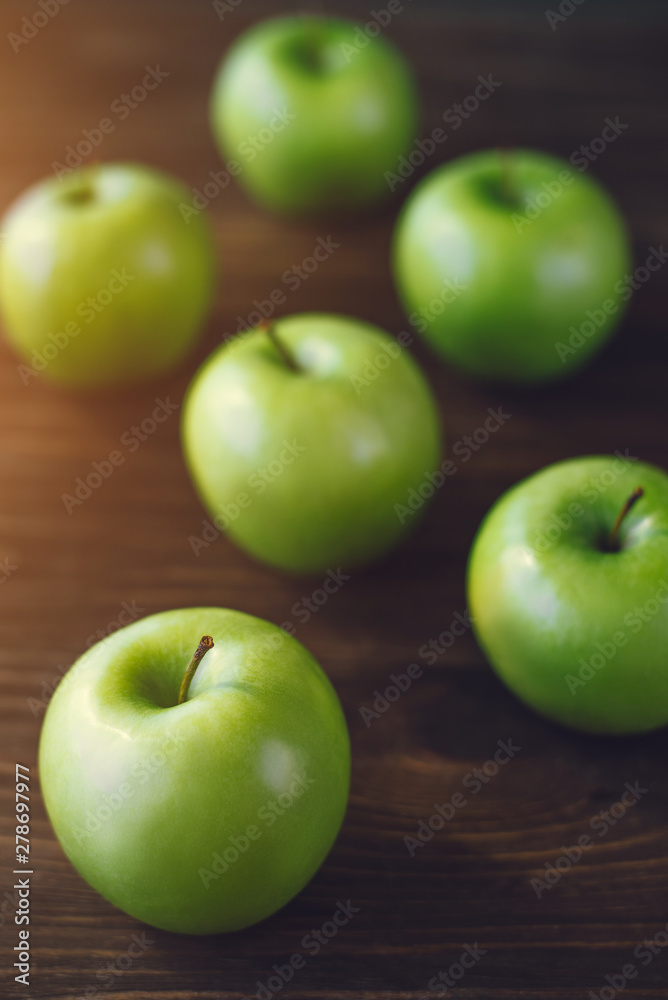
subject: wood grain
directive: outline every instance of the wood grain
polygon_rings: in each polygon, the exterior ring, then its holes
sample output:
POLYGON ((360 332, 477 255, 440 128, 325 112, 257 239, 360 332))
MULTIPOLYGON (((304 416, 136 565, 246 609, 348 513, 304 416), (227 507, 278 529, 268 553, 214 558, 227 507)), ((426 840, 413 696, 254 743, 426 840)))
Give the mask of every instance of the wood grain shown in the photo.
MULTIPOLYGON (((620 336, 583 376, 549 391, 519 393, 468 384, 416 348, 441 402, 448 448, 481 425, 488 408, 502 406, 512 417, 449 481, 406 546, 369 571, 357 573, 306 622, 294 608, 320 581, 287 579, 254 564, 222 538, 195 558, 187 542, 205 518, 181 462, 176 414, 158 428, 84 504, 68 516, 60 498, 165 397, 179 402, 197 362, 281 282, 283 272, 309 255, 318 236, 332 237, 341 247, 287 298, 282 313, 316 308, 356 314, 398 333, 406 325, 393 292, 386 256, 397 203, 366 221, 289 224, 264 215, 232 186, 209 206, 218 236, 221 280, 215 312, 194 355, 178 374, 127 394, 89 398, 56 391, 40 378, 22 386, 13 354, 0 344, 0 557, 18 568, 0 585, 1 895, 12 887, 13 827, 10 802, 16 760, 34 767, 42 710, 34 704, 98 631, 112 629, 125 601, 146 614, 184 605, 221 604, 297 626, 297 635, 323 663, 345 704, 354 750, 352 795, 345 825, 325 866, 295 901, 261 926, 223 938, 186 939, 155 930, 143 956, 104 985, 97 971, 122 957, 144 927, 113 908, 85 885, 65 859, 48 825, 38 794, 33 797, 33 965, 30 989, 14 986, 10 965, 17 930, 2 908, 3 997, 172 1000, 250 997, 296 951, 308 961, 279 995, 296 998, 416 999, 427 994, 430 979, 457 961, 467 943, 486 952, 451 993, 463 998, 579 1000, 603 989, 631 961, 639 971, 623 992, 629 1000, 668 997, 668 956, 662 948, 647 966, 632 955, 637 944, 665 929, 668 918, 668 736, 608 741, 575 735, 534 716, 500 686, 467 632, 430 667, 418 652, 465 610, 464 571, 467 552, 481 516, 505 488, 544 464, 578 454, 624 450, 667 467, 665 277, 661 271, 638 292, 620 336), (648 792, 539 900, 529 881, 589 829, 591 817, 617 800, 627 780, 648 792), (403 840, 493 754, 500 738, 522 748, 413 858, 403 840), (412 661, 425 672, 396 704, 366 727, 358 710, 412 661), (315 956, 300 942, 349 898, 360 912, 315 956)), ((409 8, 387 28, 416 66, 424 103, 423 135, 429 134, 446 109, 472 92, 478 75, 492 73, 503 85, 436 153, 429 164, 497 142, 541 147, 565 156, 601 133, 605 117, 619 115, 629 126, 592 167, 618 199, 629 221, 639 264, 666 237, 665 30, 630 4, 617 6, 614 17, 592 16, 585 5, 551 32, 539 3, 512 17, 502 8, 460 4, 442 10, 409 8)), ((206 126, 206 96, 217 59, 236 33, 263 13, 289 8, 247 1, 221 22, 208 2, 70 2, 17 54, 4 39, 34 7, 5 0, 1 12, 0 205, 5 206, 105 115, 114 99, 140 81, 147 65, 160 64, 170 77, 104 140, 99 157, 145 160, 200 187, 220 164, 206 126)), ((357 2, 345 8, 365 21, 368 7, 357 2)))

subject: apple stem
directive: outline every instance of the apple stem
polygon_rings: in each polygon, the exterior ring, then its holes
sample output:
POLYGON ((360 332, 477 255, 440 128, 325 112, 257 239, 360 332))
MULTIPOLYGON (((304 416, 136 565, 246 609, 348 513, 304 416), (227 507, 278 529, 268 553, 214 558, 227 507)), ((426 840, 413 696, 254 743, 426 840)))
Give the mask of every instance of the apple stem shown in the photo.
POLYGON ((178 704, 180 705, 186 701, 191 682, 198 668, 201 661, 209 650, 214 646, 213 638, 208 635, 204 635, 201 639, 189 663, 179 691, 178 704))
POLYGON ((642 487, 637 487, 627 499, 619 512, 612 528, 608 536, 606 547, 608 551, 617 551, 619 547, 618 538, 618 533, 622 523, 629 512, 639 499, 644 495, 644 491, 642 487))
POLYGON ((258 329, 265 332, 277 352, 288 369, 296 373, 300 373, 301 369, 294 357, 277 334, 273 323, 268 322, 264 322, 258 325, 258 329))
POLYGON ((497 153, 500 172, 500 189, 503 200, 509 204, 516 204, 517 200, 515 187, 513 181, 513 172, 511 166, 510 150, 503 148, 498 148, 497 153))

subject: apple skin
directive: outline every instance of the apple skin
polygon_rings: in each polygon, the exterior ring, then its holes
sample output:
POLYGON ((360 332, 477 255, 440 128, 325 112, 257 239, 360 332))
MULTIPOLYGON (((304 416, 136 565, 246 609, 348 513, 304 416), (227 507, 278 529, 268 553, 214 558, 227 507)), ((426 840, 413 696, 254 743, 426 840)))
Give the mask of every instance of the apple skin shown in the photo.
POLYGON ((166 930, 194 934, 234 931, 260 921, 287 903, 311 879, 332 846, 345 814, 349 784, 350 756, 349 739, 340 703, 324 672, 303 646, 276 626, 247 614, 216 608, 190 608, 153 615, 120 630, 87 651, 67 673, 48 706, 42 730, 39 755, 40 780, 48 815, 63 849, 79 873, 110 902, 137 919, 166 930), (178 691, 189 660, 204 634, 211 634, 215 644, 199 665, 186 701, 178 706, 178 691), (262 831, 234 861, 232 838, 242 838, 250 825, 262 831), (200 867, 213 875, 212 858, 229 850, 229 864, 216 879, 200 876, 200 867), (282 815, 267 804, 284 795, 282 815), (293 786, 296 774, 306 780, 293 786))
POLYGON ((222 61, 213 85, 210 113, 212 127, 221 155, 227 162, 236 161, 241 168, 238 177, 248 194, 266 208, 285 213, 308 214, 359 209, 390 196, 384 173, 395 169, 417 136, 417 96, 409 66, 395 47, 381 37, 369 38, 366 46, 353 49, 362 31, 353 22, 329 17, 305 15, 275 18, 253 27, 237 40, 222 61), (295 118, 277 121, 276 114, 284 111, 295 118))
POLYGON ((365 565, 394 545, 409 528, 409 522, 401 523, 394 508, 439 465, 441 445, 438 408, 430 389, 416 363, 394 340, 375 326, 337 314, 303 313, 279 319, 273 325, 277 335, 303 370, 296 374, 285 366, 264 330, 258 328, 218 348, 197 373, 189 389, 183 407, 182 437, 185 456, 194 482, 206 507, 232 540, 256 558, 282 570, 299 574, 365 565), (296 443, 295 457, 284 450, 286 443, 296 443), (242 510, 240 496, 250 498, 242 510), (262 469, 274 469, 267 478, 262 469))
POLYGON ((510 489, 494 505, 482 523, 472 549, 468 571, 469 606, 478 640, 493 667, 510 689, 528 705, 552 719, 577 729, 604 734, 640 733, 668 724, 668 577, 668 476, 657 467, 612 456, 581 457, 549 466, 510 489), (628 497, 640 485, 646 493, 621 522, 619 552, 604 551, 601 545, 628 497), (578 504, 583 512, 574 517, 570 504, 578 504), (636 612, 650 602, 643 616, 636 612))
POLYGON ((503 195, 502 163, 498 151, 485 151, 462 157, 433 171, 419 184, 402 208, 393 239, 393 265, 397 290, 414 326, 440 355, 467 375, 486 380, 529 385, 571 374, 588 362, 605 343, 622 315, 630 291, 614 287, 632 267, 628 239, 619 211, 598 183, 561 160, 528 149, 505 152, 506 174, 517 200, 510 203, 503 195), (563 170, 573 178, 534 220, 517 224, 526 211, 527 199, 548 196, 543 184, 558 184, 563 170), (582 345, 570 351, 569 338, 586 322, 588 335, 575 340, 582 345), (592 322, 586 311, 593 311, 600 324, 592 322), (610 300, 610 315, 601 307, 610 300))
POLYGON ((62 385, 83 388, 138 381, 173 368, 190 349, 213 299, 216 263, 211 231, 204 215, 185 223, 178 206, 191 198, 179 181, 137 164, 111 163, 79 168, 63 179, 49 178, 30 188, 10 207, 2 225, 4 239, 0 247, 0 303, 6 335, 26 363, 62 385), (63 334, 68 324, 75 324, 81 332, 71 337, 63 334), (85 303, 102 293, 99 311, 85 303), (48 361, 35 363, 35 351, 48 361), (118 271, 123 278, 111 278, 118 271))

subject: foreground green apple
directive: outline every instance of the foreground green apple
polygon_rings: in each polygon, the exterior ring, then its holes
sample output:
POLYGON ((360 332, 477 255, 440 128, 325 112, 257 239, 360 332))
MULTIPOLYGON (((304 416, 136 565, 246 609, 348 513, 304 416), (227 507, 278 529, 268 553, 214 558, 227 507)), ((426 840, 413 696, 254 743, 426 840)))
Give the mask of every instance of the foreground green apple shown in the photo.
POLYGON ((628 241, 619 212, 597 182, 560 160, 534 151, 482 152, 460 158, 432 172, 415 190, 402 210, 394 238, 393 259, 396 284, 412 324, 441 355, 467 374, 485 379, 528 384, 559 377, 580 368, 599 350, 618 322, 632 291, 625 277, 631 263, 628 241))
POLYGON ((25 384, 40 373, 66 386, 88 387, 135 381, 164 371, 175 365, 190 348, 211 302, 215 275, 215 258, 211 234, 203 216, 184 223, 178 207, 190 197, 179 182, 143 166, 115 163, 80 168, 63 179, 48 179, 27 190, 10 208, 2 224, 4 238, 0 246, 0 304, 6 335, 26 363, 18 370, 25 384))
POLYGON ((397 505, 406 504, 410 490, 418 490, 437 467, 441 450, 437 405, 425 379, 404 348, 377 327, 339 315, 314 313, 290 316, 222 345, 205 363, 193 380, 183 408, 183 446, 192 477, 217 526, 256 558, 291 572, 312 572, 365 564, 394 545, 412 522, 397 514, 397 505))
POLYGON ((62 847, 82 876, 111 902, 134 917, 166 930, 196 934, 232 931, 260 921, 287 903, 310 880, 330 849, 345 813, 349 781, 349 740, 339 701, 322 669, 298 642, 270 623, 232 610, 192 608, 154 615, 120 630, 85 653, 60 683, 45 715, 39 754, 40 781, 48 814, 62 847))
POLYGON ((576 728, 599 733, 638 733, 668 724, 668 477, 663 471, 621 455, 580 458, 550 466, 511 489, 494 506, 482 524, 469 560, 469 605, 479 642, 502 679, 524 702, 553 719, 576 728))
POLYGON ((363 207, 389 195, 384 173, 393 169, 417 137, 417 99, 410 71, 398 51, 381 37, 372 37, 350 21, 307 14, 265 21, 245 33, 234 45, 221 64, 214 85, 211 104, 211 125, 230 174, 236 175, 252 197, 270 209, 286 212, 307 213, 363 207))

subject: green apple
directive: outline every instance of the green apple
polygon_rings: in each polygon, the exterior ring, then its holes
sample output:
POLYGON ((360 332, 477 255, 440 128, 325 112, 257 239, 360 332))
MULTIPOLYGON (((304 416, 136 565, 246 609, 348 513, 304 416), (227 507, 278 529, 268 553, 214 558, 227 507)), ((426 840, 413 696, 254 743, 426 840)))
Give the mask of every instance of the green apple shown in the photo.
POLYGON ((108 900, 134 917, 165 930, 194 934, 234 931, 264 919, 288 902, 311 879, 332 846, 346 811, 351 753, 342 708, 328 679, 312 656, 292 637, 266 621, 234 611, 215 608, 188 608, 150 616, 118 631, 87 651, 64 677, 47 708, 38 753, 40 780, 48 815, 64 851, 81 875, 108 900))
POLYGON ((616 734, 641 732, 668 724, 668 476, 657 468, 618 453, 614 456, 583 457, 551 465, 520 483, 500 498, 485 518, 473 546, 468 569, 469 606, 478 640, 501 679, 529 706, 563 724, 591 732, 616 734))
POLYGON ((25 384, 40 372, 62 385, 84 388, 131 382, 160 373, 176 365, 191 347, 212 300, 215 276, 215 257, 211 233, 203 215, 185 223, 178 206, 189 201, 188 191, 172 178, 140 165, 115 163, 83 167, 60 179, 47 179, 29 189, 10 207, 2 225, 4 238, 0 248, 0 307, 7 336, 25 363, 18 369, 25 384))
POLYGON ((597 182, 557 158, 526 150, 481 152, 463 157, 433 171, 415 189, 401 212, 393 240, 393 264, 397 289, 412 323, 439 354, 467 374, 484 379, 527 385, 559 377, 579 369, 600 349, 620 319, 632 291, 627 281, 631 255, 621 214, 597 182))
POLYGON ((420 370, 400 344, 373 325, 335 314, 304 314, 284 318, 222 345, 205 363, 191 383, 183 408, 183 445, 192 478, 216 525, 253 556, 276 567, 293 572, 312 572, 363 565, 387 550, 406 532, 409 522, 396 511, 438 466, 440 451, 439 417, 435 400, 420 370))
POLYGON ((417 98, 412 76, 404 59, 390 43, 347 20, 306 14, 272 19, 253 27, 237 40, 220 65, 213 87, 210 115, 214 135, 230 172, 236 175, 252 197, 270 209, 288 213, 310 213, 364 207, 390 194, 384 173, 393 170, 415 140, 417 128, 417 98))

